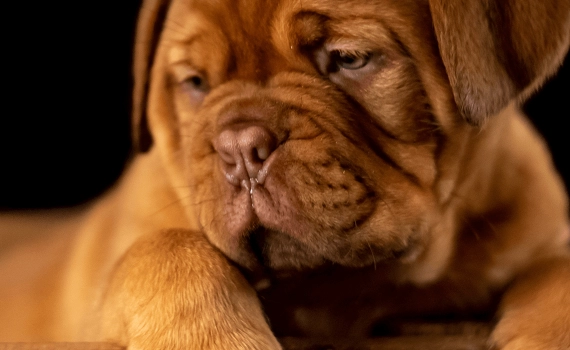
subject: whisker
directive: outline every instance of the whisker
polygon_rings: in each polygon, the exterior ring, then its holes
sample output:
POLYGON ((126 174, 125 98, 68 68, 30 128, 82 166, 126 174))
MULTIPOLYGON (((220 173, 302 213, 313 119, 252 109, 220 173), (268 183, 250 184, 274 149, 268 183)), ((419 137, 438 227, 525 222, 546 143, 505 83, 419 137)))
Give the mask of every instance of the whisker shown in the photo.
POLYGON ((377 268, 375 256, 370 244, 371 243, 367 243, 367 244, 369 248, 373 258, 374 270, 378 269, 377 268))
POLYGON ((189 196, 178 198, 174 201, 171 202, 154 212, 149 215, 151 216, 155 216, 176 204, 178 204, 180 203, 185 199, 190 197, 190 194, 189 196))

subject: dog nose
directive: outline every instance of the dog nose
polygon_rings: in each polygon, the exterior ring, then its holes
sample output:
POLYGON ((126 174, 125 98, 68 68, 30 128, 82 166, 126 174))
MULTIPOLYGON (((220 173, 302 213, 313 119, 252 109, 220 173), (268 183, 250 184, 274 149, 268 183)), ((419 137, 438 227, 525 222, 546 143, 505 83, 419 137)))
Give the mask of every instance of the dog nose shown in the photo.
POLYGON ((268 159, 275 147, 275 139, 272 135, 265 127, 257 125, 248 125, 235 128, 227 128, 220 133, 214 143, 214 146, 222 161, 222 170, 225 174, 228 181, 236 186, 240 186, 244 180, 248 183, 250 179, 257 179, 259 172, 263 166, 264 161, 268 159))

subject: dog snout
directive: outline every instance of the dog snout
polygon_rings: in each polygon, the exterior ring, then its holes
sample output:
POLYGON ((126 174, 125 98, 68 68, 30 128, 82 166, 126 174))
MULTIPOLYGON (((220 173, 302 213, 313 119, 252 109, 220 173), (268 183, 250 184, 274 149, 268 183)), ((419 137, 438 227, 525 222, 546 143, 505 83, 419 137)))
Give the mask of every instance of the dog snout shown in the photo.
POLYGON ((223 129, 217 137, 214 143, 215 148, 221 160, 222 167, 221 168, 228 182, 236 186, 240 186, 244 181, 248 183, 252 179, 258 179, 258 174, 263 167, 264 163, 275 149, 275 138, 267 128, 261 125, 249 124, 234 126, 223 129))

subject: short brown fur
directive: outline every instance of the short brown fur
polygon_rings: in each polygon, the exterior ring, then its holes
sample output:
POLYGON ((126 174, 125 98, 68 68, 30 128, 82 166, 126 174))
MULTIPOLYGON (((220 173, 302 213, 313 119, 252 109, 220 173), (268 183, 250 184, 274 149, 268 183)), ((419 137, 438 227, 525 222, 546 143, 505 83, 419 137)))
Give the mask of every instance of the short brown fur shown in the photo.
POLYGON ((134 135, 141 149, 116 187, 86 209, 55 220, 41 214, 3 215, 0 228, 6 243, 0 261, 0 341, 113 341, 133 349, 280 349, 279 336, 369 337, 379 322, 396 317, 469 316, 497 313, 497 325, 488 343, 498 349, 564 349, 570 347, 570 262, 567 200, 563 186, 554 170, 545 145, 516 106, 554 72, 569 49, 570 7, 569 1, 510 1, 458 2, 395 0, 363 1, 297 0, 265 1, 146 0, 141 9, 135 46, 134 135), (46 231, 42 236, 10 239, 40 226, 46 231))

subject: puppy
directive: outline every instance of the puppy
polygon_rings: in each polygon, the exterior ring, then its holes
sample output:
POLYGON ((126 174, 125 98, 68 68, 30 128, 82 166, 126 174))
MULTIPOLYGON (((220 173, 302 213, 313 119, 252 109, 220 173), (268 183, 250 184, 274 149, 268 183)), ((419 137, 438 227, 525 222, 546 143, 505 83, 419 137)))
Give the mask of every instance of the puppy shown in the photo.
MULTIPOLYGON (((379 0, 375 1, 289 0, 146 0, 141 10, 135 50, 134 132, 139 152, 118 185, 73 221, 72 230, 55 230, 58 235, 11 249, 3 255, 0 333, 2 340, 111 341, 136 349, 281 349, 277 336, 370 337, 377 322, 394 317, 463 316, 497 313, 497 324, 488 342, 497 349, 566 349, 570 347, 570 261, 568 245, 568 208, 563 185, 554 171, 545 146, 516 106, 556 70, 569 48, 570 8, 569 1, 501 1, 379 0)), ((5 223, 3 231, 15 230, 5 223)))

